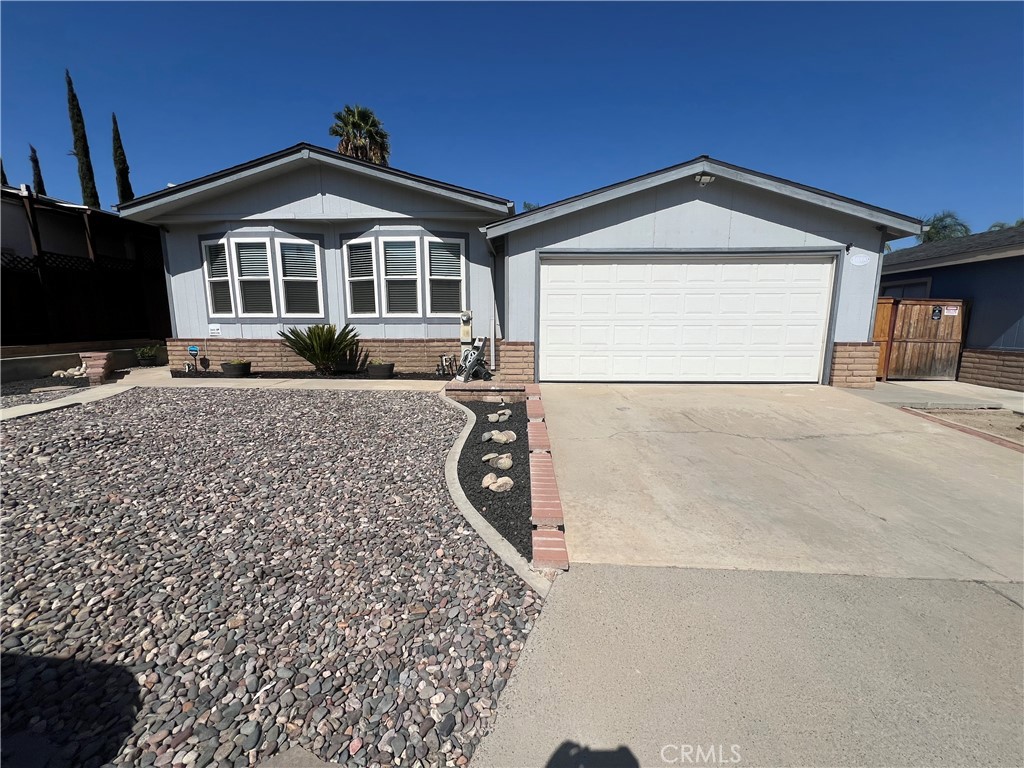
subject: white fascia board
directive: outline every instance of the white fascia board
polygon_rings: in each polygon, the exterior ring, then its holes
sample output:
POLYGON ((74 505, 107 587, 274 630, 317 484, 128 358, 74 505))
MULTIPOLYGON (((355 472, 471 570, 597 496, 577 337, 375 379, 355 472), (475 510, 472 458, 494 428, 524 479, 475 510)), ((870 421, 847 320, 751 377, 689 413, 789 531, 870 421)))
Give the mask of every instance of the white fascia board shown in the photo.
POLYGON ((481 229, 490 238, 496 237, 596 205, 611 201, 637 192, 664 184, 705 170, 707 163, 702 160, 666 172, 617 186, 543 209, 506 222, 497 222, 481 229))
POLYGON ((492 202, 473 196, 442 188, 412 179, 366 167, 347 163, 342 160, 305 149, 301 149, 290 155, 216 179, 201 185, 183 189, 178 193, 171 193, 156 200, 134 206, 125 204, 132 209, 120 213, 124 218, 145 221, 158 217, 161 211, 172 210, 182 204, 190 197, 233 184, 289 164, 311 160, 334 166, 344 170, 453 200, 480 209, 489 213, 508 214, 511 203, 492 202))
POLYGON ((776 181, 722 166, 711 160, 700 160, 662 173, 649 176, 630 183, 623 184, 561 204, 555 204, 548 208, 507 221, 499 221, 481 229, 490 238, 496 237, 596 205, 699 173, 706 173, 770 191, 840 212, 884 226, 893 238, 919 234, 921 227, 910 220, 810 191, 780 181, 776 181))
POLYGON ((779 181, 767 179, 730 168, 723 167, 709 160, 706 164, 706 170, 713 175, 753 186, 824 207, 859 218, 868 220, 886 228, 894 235, 905 236, 920 234, 921 227, 906 219, 881 212, 868 207, 837 199, 779 181))
POLYGON ((908 262, 886 267, 883 262, 882 274, 885 275, 924 270, 994 260, 1024 256, 1024 248, 1019 245, 1010 247, 974 253, 967 255, 953 255, 914 262, 908 262))
POLYGON ((396 175, 361 165, 348 164, 343 160, 318 153, 314 159, 350 172, 359 174, 420 191, 454 200, 475 207, 499 213, 508 213, 509 203, 493 202, 452 190, 441 188, 418 180, 396 175))
POLYGON ((190 187, 178 193, 172 193, 159 199, 139 205, 126 212, 122 211, 121 216, 128 219, 148 220, 158 215, 160 210, 166 207, 174 208, 176 203, 182 203, 189 197, 222 187, 253 176, 261 174, 268 170, 290 164, 303 159, 303 155, 309 156, 304 150, 296 153, 256 167, 242 170, 232 175, 217 179, 196 187, 190 187), (149 211, 148 217, 138 215, 149 211))

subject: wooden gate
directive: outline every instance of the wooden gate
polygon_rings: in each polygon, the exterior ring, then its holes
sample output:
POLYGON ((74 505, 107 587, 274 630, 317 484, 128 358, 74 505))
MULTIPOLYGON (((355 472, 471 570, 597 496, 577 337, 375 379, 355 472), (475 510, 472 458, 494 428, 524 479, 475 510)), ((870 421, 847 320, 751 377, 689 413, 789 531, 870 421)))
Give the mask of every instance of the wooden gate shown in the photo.
POLYGON ((964 329, 965 301, 958 299, 897 299, 882 296, 877 302, 874 340, 880 344, 878 377, 884 379, 925 380, 955 380, 959 363, 964 329))

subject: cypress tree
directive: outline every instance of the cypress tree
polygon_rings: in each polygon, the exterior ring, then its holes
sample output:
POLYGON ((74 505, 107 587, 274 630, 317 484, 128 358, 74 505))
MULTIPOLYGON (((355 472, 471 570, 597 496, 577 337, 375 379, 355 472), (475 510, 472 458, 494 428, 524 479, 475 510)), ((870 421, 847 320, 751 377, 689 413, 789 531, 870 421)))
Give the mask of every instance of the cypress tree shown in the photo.
POLYGON ((82 192, 83 203, 87 206, 93 208, 101 208, 93 171, 83 115, 70 73, 67 69, 65 73, 68 96, 68 108, 73 136, 74 146, 73 153, 78 162, 78 171, 82 192))
POLYGON ((30 161, 32 170, 33 186, 36 194, 45 196, 47 194, 36 149, 30 143, 30 161))
POLYGON ((112 112, 113 136, 113 159, 119 205, 134 199, 134 194, 129 177, 130 171, 120 134, 116 114, 112 112))
POLYGON ((0 159, 0 184, 6 186, 10 186, 2 163, 2 159, 0 159))

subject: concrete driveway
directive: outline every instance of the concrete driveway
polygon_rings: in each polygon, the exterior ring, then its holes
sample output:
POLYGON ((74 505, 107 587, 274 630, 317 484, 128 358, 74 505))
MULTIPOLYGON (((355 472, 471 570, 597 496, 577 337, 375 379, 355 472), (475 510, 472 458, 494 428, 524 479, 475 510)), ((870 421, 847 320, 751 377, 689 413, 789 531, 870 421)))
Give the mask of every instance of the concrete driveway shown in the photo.
POLYGON ((591 385, 545 384, 542 393, 565 515, 567 544, 572 562, 770 570, 887 576, 1021 581, 1024 567, 1024 458, 1021 454, 833 388, 814 386, 591 385))
POLYGON ((565 515, 571 570, 558 577, 501 702, 495 730, 480 743, 472 768, 577 768, 729 764, 744 766, 845 766, 1024 765, 1024 553, 1024 455, 838 390, 809 386, 546 385, 542 388, 565 515))

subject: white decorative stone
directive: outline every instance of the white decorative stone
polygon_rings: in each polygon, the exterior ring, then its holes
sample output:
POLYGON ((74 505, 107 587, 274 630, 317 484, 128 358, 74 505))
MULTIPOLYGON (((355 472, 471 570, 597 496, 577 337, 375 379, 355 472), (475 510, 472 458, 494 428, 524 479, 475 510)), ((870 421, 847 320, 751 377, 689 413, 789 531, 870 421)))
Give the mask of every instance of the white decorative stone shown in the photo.
POLYGON ((514 485, 514 481, 510 478, 506 476, 497 479, 489 487, 490 490, 496 493, 508 492, 514 485))
POLYGON ((485 463, 489 462, 493 459, 499 458, 499 454, 495 453, 489 453, 482 456, 482 461, 485 463))
MULTIPOLYGON (((517 437, 515 431, 508 430, 501 433, 503 439, 502 443, 511 443, 516 441, 517 437)), ((492 439, 494 439, 494 435, 492 435, 492 439)))
POLYGON ((481 485, 484 488, 488 488, 496 482, 498 478, 496 474, 492 472, 487 474, 482 480, 481 485))

